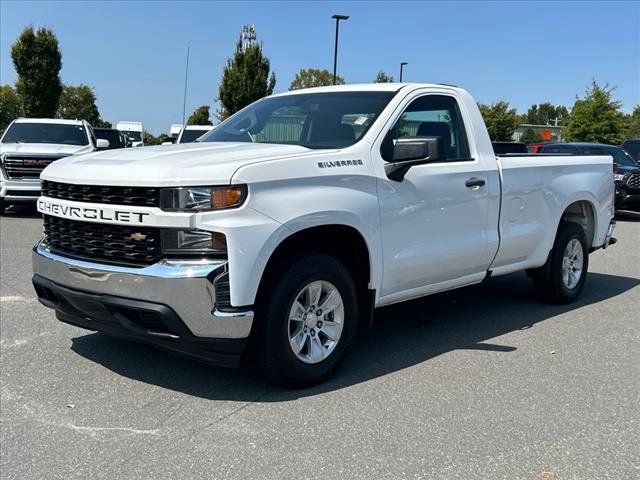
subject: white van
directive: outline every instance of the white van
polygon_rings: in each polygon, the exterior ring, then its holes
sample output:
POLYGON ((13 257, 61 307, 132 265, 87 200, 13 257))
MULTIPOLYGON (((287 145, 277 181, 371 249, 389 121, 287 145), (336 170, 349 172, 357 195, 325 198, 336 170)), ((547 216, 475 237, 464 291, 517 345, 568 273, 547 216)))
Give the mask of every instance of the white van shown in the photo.
POLYGON ((132 143, 132 147, 144 146, 144 134, 143 125, 141 122, 125 121, 121 121, 116 124, 116 129, 124 133, 132 143))

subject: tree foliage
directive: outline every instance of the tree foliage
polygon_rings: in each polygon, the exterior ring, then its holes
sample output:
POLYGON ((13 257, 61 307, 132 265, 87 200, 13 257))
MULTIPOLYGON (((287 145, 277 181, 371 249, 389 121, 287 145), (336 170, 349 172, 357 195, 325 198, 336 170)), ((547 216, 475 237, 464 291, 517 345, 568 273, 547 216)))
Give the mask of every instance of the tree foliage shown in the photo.
MULTIPOLYGON (((161 145, 162 141, 162 133, 161 135, 157 137, 152 134, 146 130, 144 130, 144 142, 145 146, 161 145)), ((165 137, 166 139, 166 134, 165 137)))
POLYGON ((627 128, 625 134, 625 139, 635 139, 640 138, 640 105, 636 105, 632 113, 627 116, 627 128))
POLYGON ((96 104, 96 97, 91 87, 82 84, 77 86, 64 85, 59 101, 58 108, 56 114, 56 118, 79 119, 83 119, 87 121, 94 127, 98 127, 105 123, 101 120, 98 108, 96 104))
POLYGON ((515 109, 510 107, 509 102, 501 101, 490 105, 478 104, 490 137, 492 141, 510 141, 515 130, 519 123, 519 117, 515 109))
POLYGON ((10 123, 12 121, 16 118, 22 115, 22 108, 20 98, 14 88, 9 85, 2 85, 0 88, 0 132, 3 132, 10 123))
POLYGON ((382 70, 380 70, 377 74, 375 79, 374 82, 377 83, 389 83, 394 81, 394 80, 393 76, 388 74, 382 70))
MULTIPOLYGON (((325 69, 319 69, 310 68, 306 69, 299 69, 289 87, 289 90, 295 90, 305 88, 328 86, 333 85, 333 74, 325 69)), ((346 83, 343 77, 336 76, 336 84, 342 85, 346 83)))
POLYGON ((222 108, 219 114, 221 120, 226 118, 253 102, 272 93, 276 83, 275 74, 270 71, 270 60, 263 55, 262 44, 257 42, 244 46, 240 35, 236 44, 236 48, 233 56, 229 58, 223 72, 219 90, 219 99, 222 108))
POLYGON ((520 141, 528 144, 531 143, 536 143, 541 141, 541 138, 538 133, 531 128, 526 128, 528 129, 525 129, 520 139, 520 141))
POLYGON ((584 99, 577 98, 572 108, 569 121, 563 135, 567 141, 581 141, 614 144, 620 144, 624 139, 627 122, 621 110, 621 102, 614 100, 612 94, 615 88, 608 85, 600 86, 594 80, 590 87, 586 90, 584 99))
POLYGON ((212 125, 210 118, 210 107, 207 105, 202 105, 197 108, 189 117, 187 121, 187 125, 212 125))
POLYGON ((532 105, 525 114, 523 119, 524 123, 539 125, 555 125, 557 120, 557 125, 566 125, 569 118, 569 111, 565 106, 561 105, 554 106, 549 102, 544 102, 544 103, 532 105))
POLYGON ((16 90, 21 99, 25 116, 33 117, 54 117, 57 108, 62 89, 59 73, 62 66, 62 58, 57 39, 54 32, 46 28, 40 28, 36 31, 30 26, 25 28, 12 46, 11 55, 14 66, 18 76, 16 83, 16 90))

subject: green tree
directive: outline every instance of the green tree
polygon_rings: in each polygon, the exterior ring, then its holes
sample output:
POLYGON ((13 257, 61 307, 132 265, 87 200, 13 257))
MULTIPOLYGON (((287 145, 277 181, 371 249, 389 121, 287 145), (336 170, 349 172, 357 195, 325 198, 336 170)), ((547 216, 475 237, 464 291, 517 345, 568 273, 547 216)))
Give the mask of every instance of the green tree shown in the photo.
POLYGON ((394 77, 381 70, 377 73, 375 80, 373 81, 376 83, 389 83, 394 81, 394 77))
MULTIPOLYGON (((145 146, 161 145, 162 141, 162 135, 156 137, 146 130, 144 130, 144 142, 145 146)), ((166 134, 165 137, 166 139, 166 134)))
POLYGON ((189 117, 187 121, 187 125, 212 125, 210 118, 210 107, 207 105, 202 105, 197 108, 189 117))
POLYGON ((219 100, 221 104, 219 115, 221 120, 226 118, 253 102, 272 93, 276 82, 275 74, 270 71, 270 60, 263 55, 261 43, 253 42, 243 45, 242 34, 236 44, 236 48, 233 56, 229 58, 223 72, 219 90, 219 100))
POLYGON ((544 102, 544 103, 532 105, 524 116, 523 123, 527 123, 537 125, 556 125, 556 118, 559 125, 566 125, 569 118, 569 111, 565 106, 561 105, 554 106, 549 102, 544 102))
POLYGON ((627 127, 625 135, 626 139, 636 138, 640 138, 640 105, 636 105, 632 113, 626 117, 627 127))
MULTIPOLYGON (((300 69, 289 86, 289 90, 294 90, 306 88, 326 86, 333 85, 333 74, 325 69, 317 69, 309 68, 307 69, 300 69)), ((344 78, 336 75, 336 84, 340 85, 345 84, 344 78)))
POLYGON ((59 73, 62 66, 62 57, 56 36, 51 30, 42 27, 35 32, 32 26, 25 28, 12 46, 11 55, 14 66, 18 76, 16 83, 16 91, 20 97, 25 115, 31 117, 54 117, 62 89, 59 73))
POLYGON ((16 118, 22 115, 22 108, 20 98, 13 87, 9 85, 2 85, 0 88, 0 134, 4 131, 7 126, 16 118))
POLYGON ((530 128, 526 128, 528 129, 525 129, 520 139, 520 141, 528 144, 531 143, 536 143, 541 141, 541 139, 538 133, 532 129, 530 128))
POLYGON ((83 119, 89 122, 92 126, 97 127, 101 121, 99 111, 96 102, 96 97, 91 87, 83 84, 76 86, 64 85, 59 101, 58 108, 56 114, 56 118, 79 119, 83 119))
POLYGON ((514 108, 510 108, 509 102, 501 101, 490 105, 478 104, 490 137, 492 141, 511 141, 514 132, 519 122, 519 117, 514 108))
POLYGON ((569 120, 563 134, 564 139, 571 141, 578 141, 595 142, 611 144, 620 144, 624 139, 627 122, 621 108, 621 102, 614 100, 612 94, 615 88, 608 85, 600 86, 594 80, 590 87, 586 90, 584 99, 577 98, 572 108, 569 120))

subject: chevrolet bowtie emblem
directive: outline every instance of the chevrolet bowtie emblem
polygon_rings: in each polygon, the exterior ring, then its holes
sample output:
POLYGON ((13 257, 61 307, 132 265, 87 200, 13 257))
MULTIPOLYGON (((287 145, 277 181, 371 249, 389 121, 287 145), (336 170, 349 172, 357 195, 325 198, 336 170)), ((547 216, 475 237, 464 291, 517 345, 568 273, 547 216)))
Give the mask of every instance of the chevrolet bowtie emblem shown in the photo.
POLYGON ((147 237, 148 236, 139 232, 135 232, 130 235, 130 239, 136 241, 142 241, 146 239, 147 237))

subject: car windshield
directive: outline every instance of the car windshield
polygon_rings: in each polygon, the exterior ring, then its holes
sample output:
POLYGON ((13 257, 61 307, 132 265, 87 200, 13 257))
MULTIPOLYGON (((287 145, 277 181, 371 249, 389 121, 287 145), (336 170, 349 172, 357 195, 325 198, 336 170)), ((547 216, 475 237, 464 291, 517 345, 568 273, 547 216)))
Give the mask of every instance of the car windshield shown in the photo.
POLYGON ((325 93, 296 94, 266 98, 250 105, 218 126, 199 141, 206 142, 247 142, 297 145, 315 149, 343 148, 352 145, 362 137, 394 95, 394 92, 336 92, 325 93))
POLYGON ((61 144, 83 146, 89 143, 84 126, 82 125, 77 125, 50 123, 29 123, 16 122, 9 127, 2 139, 2 143, 34 143, 61 144))
POLYGON ((199 138, 209 131, 209 129, 204 130, 202 129, 186 129, 183 133, 181 138, 180 143, 188 143, 195 142, 199 138))
POLYGON ((124 147, 121 136, 119 131, 111 129, 94 129, 95 136, 99 139, 104 139, 109 141, 109 149, 121 148, 124 147))
POLYGON ((638 167, 637 163, 633 159, 624 149, 620 148, 610 148, 606 153, 612 155, 614 163, 620 166, 631 167, 638 167))
POLYGON ((137 131, 122 131, 122 132, 129 140, 134 141, 141 141, 141 132, 137 131))
POLYGON ((632 158, 639 162, 640 162, 640 140, 633 140, 629 141, 626 141, 622 146, 625 150, 627 152, 631 155, 632 158))

